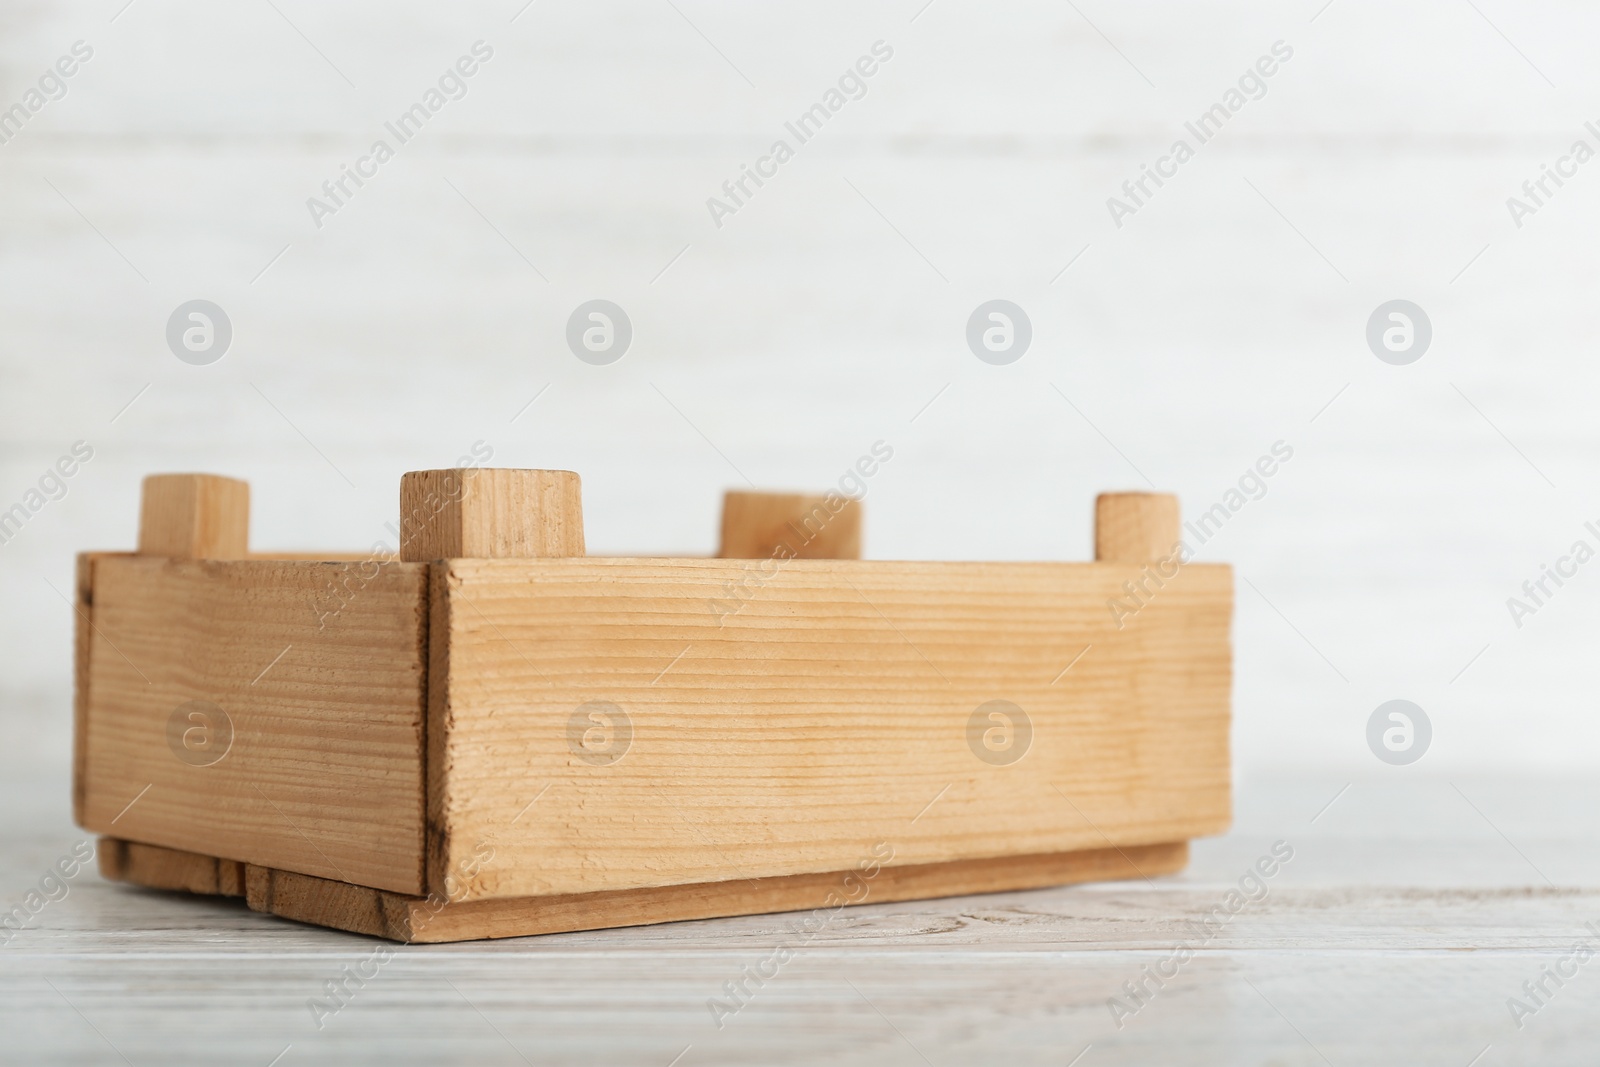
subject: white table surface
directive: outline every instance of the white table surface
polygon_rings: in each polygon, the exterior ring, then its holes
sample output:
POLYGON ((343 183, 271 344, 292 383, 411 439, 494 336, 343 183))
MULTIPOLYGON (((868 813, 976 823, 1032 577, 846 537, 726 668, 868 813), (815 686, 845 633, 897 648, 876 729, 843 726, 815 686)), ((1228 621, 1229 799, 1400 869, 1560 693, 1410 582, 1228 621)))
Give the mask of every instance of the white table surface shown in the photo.
MULTIPOLYGON (((1302 775, 1239 783, 1234 832, 1196 844, 1190 868, 1178 877, 847 909, 719 1029, 707 1003, 744 969, 769 955, 795 916, 761 916, 492 942, 396 947, 393 959, 319 1029, 308 1004, 326 982, 385 943, 254 914, 240 903, 110 885, 88 870, 0 951, 0 1063, 293 1065, 310 1063, 697 1064, 1196 1064, 1593 1064, 1600 1025, 1600 959, 1581 969, 1518 1029, 1506 1001, 1587 935, 1583 923, 1600 919, 1600 850, 1595 845, 1597 787, 1577 779, 1434 778, 1413 766, 1351 781, 1302 775), (1278 839, 1296 850, 1259 902, 1250 904, 1119 1030, 1106 1001, 1185 938, 1186 923, 1217 905, 1242 873, 1278 839)), ((0 899, 10 909, 83 834, 69 825, 65 781, 14 773, 0 789, 8 816, 0 833, 0 899)))

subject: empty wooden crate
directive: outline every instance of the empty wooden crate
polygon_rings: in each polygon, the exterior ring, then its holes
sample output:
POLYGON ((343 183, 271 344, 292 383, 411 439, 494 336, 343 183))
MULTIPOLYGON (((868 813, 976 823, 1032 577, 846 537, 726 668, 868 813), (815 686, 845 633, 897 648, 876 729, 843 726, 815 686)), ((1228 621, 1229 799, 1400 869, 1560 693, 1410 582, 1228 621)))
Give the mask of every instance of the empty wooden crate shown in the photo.
POLYGON ((102 873, 147 886, 243 896, 252 909, 409 942, 462 940, 1002 890, 1173 872, 1186 862, 1188 839, 1224 830, 1230 815, 1229 744, 1231 573, 1227 566, 1184 562, 1173 497, 1111 493, 1096 502, 1096 563, 895 562, 858 560, 860 505, 843 497, 729 493, 718 559, 586 557, 578 476, 564 471, 467 469, 415 472, 402 479, 399 548, 362 557, 254 554, 247 545, 248 486, 216 475, 158 475, 145 480, 138 553, 85 553, 78 561, 74 805, 79 824, 101 835, 102 873))

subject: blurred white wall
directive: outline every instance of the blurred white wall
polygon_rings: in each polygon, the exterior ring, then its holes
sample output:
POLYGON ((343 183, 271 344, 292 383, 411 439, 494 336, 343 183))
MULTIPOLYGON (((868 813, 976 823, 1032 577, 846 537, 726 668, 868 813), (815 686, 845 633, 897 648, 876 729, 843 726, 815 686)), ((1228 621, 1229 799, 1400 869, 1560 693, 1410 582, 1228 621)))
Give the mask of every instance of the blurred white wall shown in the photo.
POLYGON ((722 489, 824 487, 879 438, 895 449, 867 496, 867 554, 880 558, 1088 558, 1093 494, 1152 483, 1204 511, 1280 439, 1294 456, 1199 554, 1237 565, 1235 748, 1241 769, 1374 768, 1364 724, 1378 702, 1406 696, 1433 717, 1433 768, 1587 766, 1600 748, 1593 635, 1600 624, 1600 564, 1582 571, 1518 630, 1505 602, 1600 518, 1594 334, 1600 161, 1581 168, 1518 228, 1505 202, 1600 118, 1600 73, 1590 61, 1600 10, 1576 3, 1043 3, 532 3, 30 3, 0 7, 0 109, 19 102, 79 40, 94 53, 0 150, 0 507, 13 505, 79 439, 94 455, 0 552, 0 716, 7 759, 67 764, 71 628, 67 592, 75 550, 132 546, 143 473, 206 468, 252 481, 256 546, 366 549, 395 517, 400 473, 449 463, 483 440, 498 464, 581 471, 591 550, 712 551, 722 489), (705 203, 881 40, 893 53, 844 107, 720 228, 705 203), (1293 56, 1137 213, 1114 226, 1106 203, 1281 40, 1293 56), (481 40, 494 54, 320 229, 305 204, 481 40), (630 351, 610 367, 579 362, 563 341, 572 309, 595 297, 621 304, 635 328, 630 351), (1409 367, 1380 363, 1364 341, 1368 314, 1395 297, 1416 301, 1434 324, 1431 350, 1409 367), (980 363, 964 342, 968 314, 991 298, 1014 300, 1032 318, 1032 348, 1008 367, 980 363), (209 367, 180 363, 164 340, 168 315, 195 297, 223 306, 234 326, 230 351, 209 367))

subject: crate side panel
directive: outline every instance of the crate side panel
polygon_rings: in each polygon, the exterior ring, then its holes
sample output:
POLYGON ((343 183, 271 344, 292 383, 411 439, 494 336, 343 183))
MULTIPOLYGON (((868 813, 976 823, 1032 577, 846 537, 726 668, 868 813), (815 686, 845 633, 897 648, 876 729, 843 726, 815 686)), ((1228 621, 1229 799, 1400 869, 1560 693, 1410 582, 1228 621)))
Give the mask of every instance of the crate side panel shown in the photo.
POLYGON ((96 559, 85 718, 83 826, 124 839, 415 894, 423 888, 423 733, 425 713, 426 566, 417 564, 177 560, 125 557, 96 559))
POLYGON ((850 869, 887 841, 899 865, 1179 841, 1223 830, 1229 821, 1230 569, 1191 564, 1120 623, 1110 605, 1144 572, 1137 565, 605 559, 451 560, 434 596, 448 596, 447 626, 449 685, 436 690, 433 715, 435 836, 429 887, 459 900, 574 893, 850 869))

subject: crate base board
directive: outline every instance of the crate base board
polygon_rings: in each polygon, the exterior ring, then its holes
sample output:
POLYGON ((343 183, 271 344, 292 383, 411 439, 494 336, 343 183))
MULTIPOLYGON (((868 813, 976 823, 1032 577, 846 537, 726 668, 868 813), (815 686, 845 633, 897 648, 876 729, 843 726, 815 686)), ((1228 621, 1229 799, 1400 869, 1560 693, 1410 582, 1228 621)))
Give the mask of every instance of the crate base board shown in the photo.
POLYGON ((433 943, 524 936, 774 912, 831 911, 840 902, 877 903, 1039 888, 1093 881, 1123 880, 1177 872, 1188 863, 1188 841, 1170 843, 880 868, 873 878, 849 871, 539 897, 455 902, 414 896, 110 838, 100 838, 101 874, 108 878, 156 888, 245 897, 250 909, 302 922, 409 943, 433 943))
POLYGON ((101 836, 96 851, 99 870, 103 878, 158 889, 234 897, 245 897, 245 864, 190 852, 101 836))

